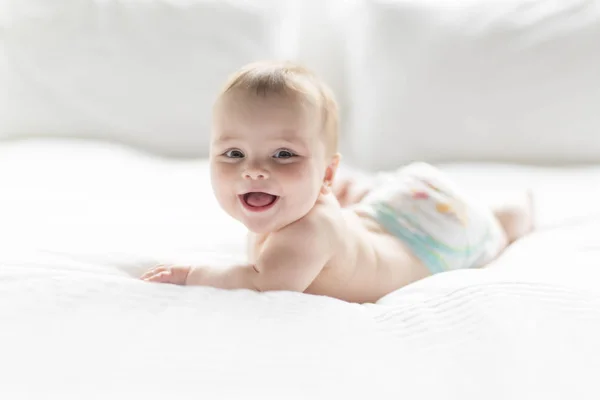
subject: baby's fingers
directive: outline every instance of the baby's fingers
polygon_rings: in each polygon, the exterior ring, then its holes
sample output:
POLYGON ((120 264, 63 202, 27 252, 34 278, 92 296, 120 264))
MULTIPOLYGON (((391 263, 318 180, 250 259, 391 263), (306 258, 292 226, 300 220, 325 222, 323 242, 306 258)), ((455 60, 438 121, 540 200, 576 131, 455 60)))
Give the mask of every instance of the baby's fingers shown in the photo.
POLYGON ((148 280, 162 273, 169 272, 170 272, 170 268, 163 266, 159 266, 157 267, 152 269, 143 274, 140 279, 144 280, 148 280))
POLYGON ((180 285, 186 285, 187 277, 192 267, 186 266, 185 267, 179 266, 159 266, 142 275, 140 279, 151 282, 170 283, 180 285))
POLYGON ((169 271, 161 271, 149 276, 145 278, 142 279, 149 282, 164 283, 171 283, 172 279, 172 273, 169 271))

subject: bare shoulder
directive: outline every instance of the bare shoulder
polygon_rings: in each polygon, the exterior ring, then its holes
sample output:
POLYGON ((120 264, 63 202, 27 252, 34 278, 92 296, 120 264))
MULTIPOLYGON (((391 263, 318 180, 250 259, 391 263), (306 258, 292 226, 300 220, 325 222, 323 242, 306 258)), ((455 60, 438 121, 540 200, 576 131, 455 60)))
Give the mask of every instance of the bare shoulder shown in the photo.
POLYGON ((318 234, 331 236, 333 234, 345 225, 345 215, 340 205, 333 195, 328 195, 326 196, 322 196, 305 219, 304 223, 312 229, 321 232, 318 234))
POLYGON ((340 251, 344 242, 345 224, 341 209, 337 200, 322 196, 310 212, 302 218, 277 231, 262 235, 249 233, 248 256, 251 263, 267 259, 277 259, 277 263, 281 263, 280 257, 287 259, 293 258, 305 264, 309 263, 310 259, 315 258, 314 263, 322 263, 321 267, 327 266, 330 262, 340 251))
POLYGON ((330 246, 335 243, 338 236, 337 233, 339 231, 344 219, 339 204, 335 199, 331 199, 326 196, 322 196, 309 213, 302 218, 271 235, 291 240, 299 244, 309 242, 318 242, 319 246, 330 246))

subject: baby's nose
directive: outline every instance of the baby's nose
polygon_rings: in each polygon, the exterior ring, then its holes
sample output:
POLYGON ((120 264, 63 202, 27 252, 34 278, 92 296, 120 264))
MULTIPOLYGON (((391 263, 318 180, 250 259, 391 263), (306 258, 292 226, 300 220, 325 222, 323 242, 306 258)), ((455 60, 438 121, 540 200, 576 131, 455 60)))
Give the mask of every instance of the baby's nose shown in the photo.
POLYGON ((262 169, 249 169, 245 171, 244 171, 242 176, 244 179, 257 180, 262 180, 270 178, 268 172, 262 169))

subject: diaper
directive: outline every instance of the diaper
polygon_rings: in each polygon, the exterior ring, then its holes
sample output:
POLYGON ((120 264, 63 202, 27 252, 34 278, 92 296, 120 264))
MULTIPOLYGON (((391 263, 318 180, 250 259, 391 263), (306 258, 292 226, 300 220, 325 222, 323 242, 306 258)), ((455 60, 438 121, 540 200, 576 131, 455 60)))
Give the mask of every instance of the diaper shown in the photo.
POLYGON ((494 259, 505 246, 506 238, 502 228, 490 209, 468 198, 440 171, 431 165, 423 163, 413 163, 392 173, 382 174, 379 178, 379 183, 356 207, 357 212, 372 218, 391 234, 402 240, 415 255, 422 261, 432 274, 456 269, 481 267, 494 259))

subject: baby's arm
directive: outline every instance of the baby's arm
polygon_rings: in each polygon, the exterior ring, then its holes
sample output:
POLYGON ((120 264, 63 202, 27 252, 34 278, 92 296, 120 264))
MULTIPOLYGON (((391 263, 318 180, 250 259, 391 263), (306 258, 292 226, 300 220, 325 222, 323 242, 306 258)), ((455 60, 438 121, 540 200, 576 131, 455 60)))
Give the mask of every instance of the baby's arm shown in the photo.
POLYGON ((163 269, 159 271, 156 278, 152 279, 152 271, 141 278, 150 281, 168 283, 209 286, 226 289, 250 289, 260 291, 282 290, 303 292, 315 279, 332 256, 332 247, 328 242, 327 237, 318 220, 308 216, 269 236, 254 264, 240 265, 227 268, 189 267, 158 267, 163 269), (178 281, 169 277, 179 277, 178 281))

